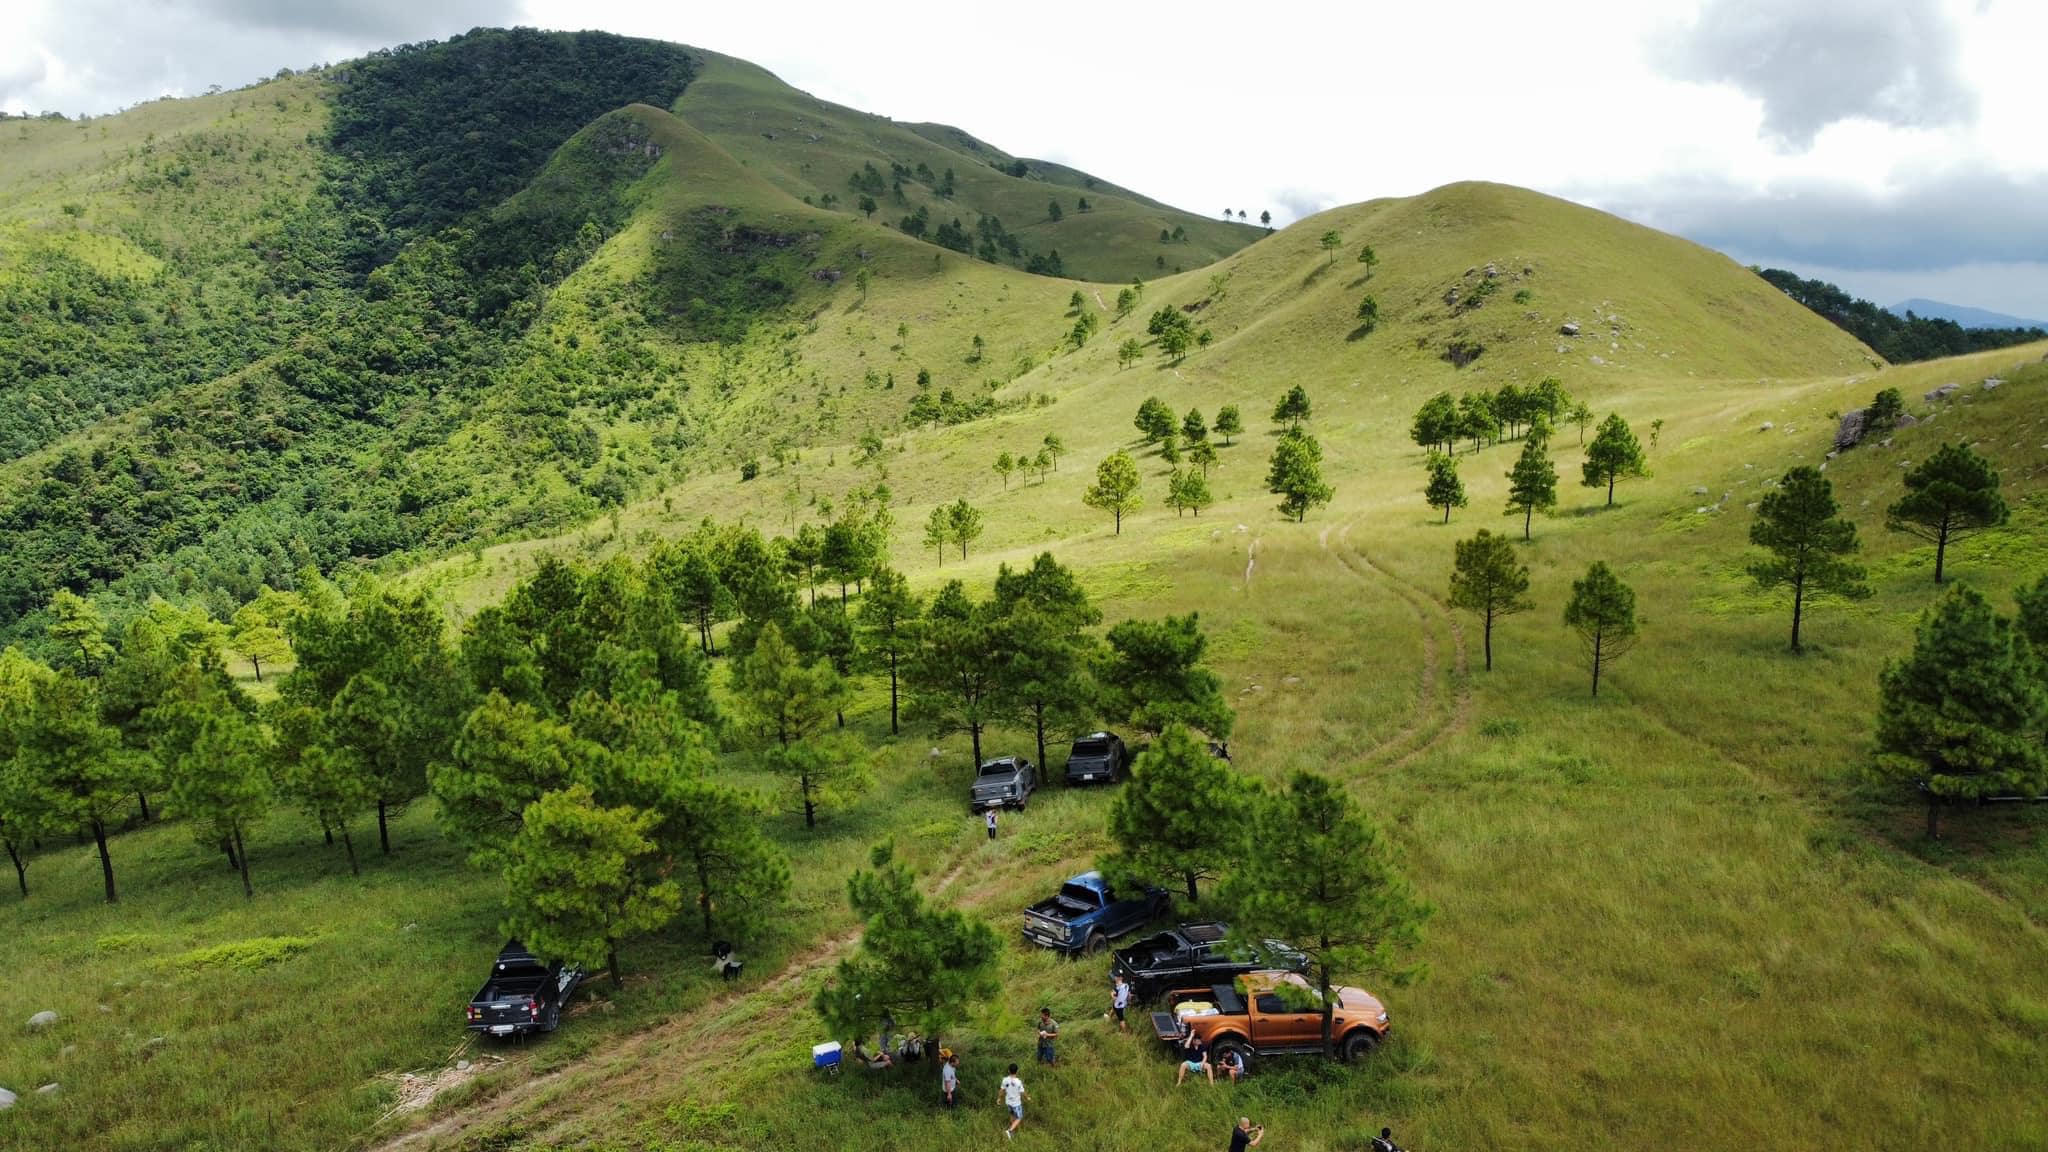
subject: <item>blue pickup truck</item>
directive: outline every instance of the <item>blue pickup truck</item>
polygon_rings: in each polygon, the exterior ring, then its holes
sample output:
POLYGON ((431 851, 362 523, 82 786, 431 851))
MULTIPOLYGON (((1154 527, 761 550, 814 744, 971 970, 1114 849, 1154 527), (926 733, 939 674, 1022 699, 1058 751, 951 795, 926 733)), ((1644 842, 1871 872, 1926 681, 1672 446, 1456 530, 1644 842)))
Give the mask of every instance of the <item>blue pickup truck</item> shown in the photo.
POLYGON ((1096 954, 1107 948, 1109 941, 1138 929, 1167 909, 1168 894, 1158 887, 1146 887, 1136 896, 1120 899, 1100 872, 1090 872, 1067 879, 1056 895, 1032 905, 1024 914, 1023 935, 1028 942, 1072 954, 1096 954))

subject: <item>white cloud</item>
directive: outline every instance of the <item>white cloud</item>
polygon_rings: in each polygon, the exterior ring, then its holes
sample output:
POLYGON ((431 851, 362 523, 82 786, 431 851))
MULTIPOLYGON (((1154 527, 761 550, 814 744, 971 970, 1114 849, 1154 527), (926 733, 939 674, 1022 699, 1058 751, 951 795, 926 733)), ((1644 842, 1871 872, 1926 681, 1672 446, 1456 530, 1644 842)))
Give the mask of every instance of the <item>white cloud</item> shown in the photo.
MULTIPOLYGON (((1327 205, 1420 191, 1461 178, 1516 183, 1677 224, 1706 188, 1747 206, 1722 212, 1715 241, 1767 260, 1780 243, 1801 241, 1841 196, 1932 199, 1946 187, 2021 188, 2047 173, 2033 58, 2048 39, 2048 4, 2035 0, 1580 0, 1568 6, 1477 0, 1452 4, 1123 2, 1086 8, 1021 10, 997 22, 939 0, 709 5, 633 0, 459 0, 451 6, 351 0, 330 7, 249 0, 18 0, 23 37, 49 65, 39 81, 0 48, 0 106, 101 111, 145 97, 238 82, 400 40, 452 34, 482 20, 661 37, 746 58, 825 98, 900 119, 950 122, 1013 153, 1058 160, 1208 216, 1228 206, 1287 219, 1327 205)), ((1853 263, 1844 252, 1797 253, 1830 266, 1853 263)), ((1982 195, 1955 210, 2011 202, 1982 195)), ((1974 225, 1995 243, 2000 219, 1974 225)))

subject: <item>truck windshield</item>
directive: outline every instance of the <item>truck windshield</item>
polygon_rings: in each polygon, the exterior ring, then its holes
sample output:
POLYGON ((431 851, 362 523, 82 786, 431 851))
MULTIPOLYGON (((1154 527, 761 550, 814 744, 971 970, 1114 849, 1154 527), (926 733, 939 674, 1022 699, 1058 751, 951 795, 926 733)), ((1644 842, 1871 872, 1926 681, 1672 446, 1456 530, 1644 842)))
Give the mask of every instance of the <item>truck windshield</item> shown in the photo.
POLYGON ((1102 900, 1095 891, 1083 886, 1069 883, 1063 885, 1060 891, 1060 899, 1088 908, 1095 908, 1101 906, 1102 900))
POLYGON ((979 774, 983 776, 1007 776, 1014 773, 1016 766, 1010 762, 1005 761, 983 764, 979 770, 979 774))
POLYGON ((1070 756, 1074 758, 1097 758, 1106 757, 1109 753, 1109 744, 1105 741, 1089 740, 1075 741, 1072 747, 1070 756))

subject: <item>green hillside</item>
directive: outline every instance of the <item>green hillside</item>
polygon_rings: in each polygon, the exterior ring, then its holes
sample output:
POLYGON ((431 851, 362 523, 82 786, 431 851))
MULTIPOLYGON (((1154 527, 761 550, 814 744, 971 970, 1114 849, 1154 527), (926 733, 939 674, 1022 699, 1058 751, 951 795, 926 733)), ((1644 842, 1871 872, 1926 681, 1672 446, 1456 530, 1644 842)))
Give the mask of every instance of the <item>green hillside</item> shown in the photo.
MULTIPOLYGON (((945 1150, 1002 1139, 993 1088, 1044 1004, 1064 1023, 1058 1068, 1027 1067, 1026 1149, 1211 1147, 1246 1113, 1282 1148, 1351 1152, 1383 1124, 1415 1149, 1950 1146, 2018 1150, 2048 1143, 2037 1094, 2048 1037, 2048 807, 1953 804, 1932 843, 1915 792, 1871 776, 1879 676, 1938 597, 1931 544, 1884 527, 1909 471, 1945 443, 1970 443, 2000 471, 2011 520, 1949 548, 1946 575, 2006 613, 2048 567, 2048 344, 1897 366, 1723 255, 1564 200, 1481 182, 1338 208, 1271 234, 1188 216, 1059 166, 1016 159, 951 127, 900 124, 816 101, 742 61, 646 40, 487 31, 233 92, 0 136, 0 640, 117 695, 154 667, 172 687, 109 766, 165 763, 146 822, 122 790, 110 845, 122 902, 104 904, 98 851, 59 819, 16 841, 23 782, 82 717, 19 711, 41 688, 16 653, 0 659, 0 830, 22 853, 28 896, 0 895, 0 1018, 60 1017, 0 1048, 0 1150, 945 1150), (1389 1006, 1391 1038, 1360 1065, 1261 1059, 1245 1084, 1173 1086, 1174 1064, 1136 1018, 1129 1036, 1106 1024, 1104 969, 1018 944, 1017 912, 1108 852, 1112 791, 1047 787, 992 840, 962 815, 970 742, 909 708, 893 733, 886 659, 836 646, 877 590, 872 566, 844 594, 818 542, 879 521, 880 562, 929 600, 956 578, 973 598, 1050 552, 1113 624, 1195 612, 1229 708, 1235 773, 1274 791, 1300 770, 1327 774, 1363 807, 1434 914, 1423 927, 1417 982, 1357 974, 1389 1006), (396 808, 387 855, 367 792, 339 800, 360 877, 301 799, 306 779, 355 781, 370 755, 415 756, 413 694, 394 703, 382 675, 419 689, 494 688, 533 712, 507 741, 463 717, 461 763, 502 761, 515 790, 621 748, 733 793, 727 823, 757 829, 790 870, 787 901, 740 937, 743 977, 720 983, 695 912, 622 941, 623 984, 592 981, 559 1032, 521 1045, 465 1044, 461 1009, 505 935, 505 877, 454 840, 466 817, 422 796, 396 808), (929 896, 997 932, 996 991, 949 1021, 966 1095, 944 1112, 928 1070, 811 1076, 812 998, 861 939, 846 880, 887 839, 929 896), (1431 507, 1410 422, 1426 399, 1550 380, 1642 441, 1645 474, 1582 486, 1591 428, 1564 421, 1547 442, 1560 497, 1523 544, 1506 477, 1526 442, 1510 433, 1455 445, 1466 506, 1431 507), (741 699, 734 647, 772 618, 852 684, 828 759, 864 770, 807 825, 741 699), (1754 508, 1799 464, 1819 465, 1860 540, 1870 597, 1808 602, 1805 653, 1788 653, 1789 596, 1752 580, 1754 508), (236 610, 272 587, 333 608, 309 567, 352 587, 427 593, 460 659, 411 664, 412 631, 264 657, 236 610), (258 765, 282 787, 245 827, 250 897, 175 783, 234 757, 171 752, 211 692, 279 739, 258 765), (1483 528, 1512 534, 1534 607, 1497 622, 1487 671, 1478 619, 1449 603, 1454 545, 1483 528), (1166 504, 1173 464, 1132 423, 1149 397, 1215 425, 1225 405, 1244 418, 1206 473, 1213 502, 1186 516, 1166 504), (1642 635, 1592 693, 1563 605, 1596 560, 1634 588, 1642 635), (1291 521, 1266 486, 1283 394, 1302 387, 1332 499, 1291 521), (1914 423, 1832 456, 1837 416, 1897 387, 1914 423), (698 662, 693 622, 656 612, 713 554, 716 657, 698 662), (991 215, 1025 254, 986 260, 902 232, 916 208, 976 239, 991 215), (376 665, 319 711, 283 669, 341 651, 376 665), (1135 457, 1143 502, 1116 522, 1083 496, 1115 451, 1135 457), (59 589, 89 595, 127 663, 113 676, 59 589), (929 546, 929 517, 965 501, 980 535, 929 546), (187 647, 182 681, 146 659, 155 634, 187 647), (871 162, 884 182, 871 220, 847 180, 871 162), (1017 267, 1057 246, 1070 280, 1017 267), (553 675, 605 681, 563 707, 553 675), (996 471, 1055 442, 1056 468, 996 471), (1179 319, 1190 341, 1177 355, 1149 328, 1179 319)), ((981 738, 986 753, 1035 755, 1026 702, 1004 699, 981 738)), ((1068 728, 1130 727, 1098 700, 1052 731, 1055 776, 1068 728)), ((1207 883, 1186 919, 1236 915, 1207 883)))
MULTIPOLYGON (((874 219, 894 224, 923 208, 933 231, 956 218, 978 248, 982 218, 998 220, 1025 255, 1059 252, 1066 276, 1087 280, 1124 281, 1204 266, 1253 242, 1264 230, 1180 211, 1061 165, 1015 157, 960 130, 941 125, 900 123, 815 99, 748 62, 702 52, 701 70, 674 110, 772 183, 795 196, 821 203, 829 195, 841 211, 854 211, 861 193, 848 183, 870 163, 881 176, 874 219), (949 171, 955 174, 952 195, 941 195, 935 184, 949 171), (1049 218, 1048 206, 1057 199, 1063 212, 1057 223, 1049 218), (1011 166, 1022 164, 1023 176, 1011 175, 1011 166), (899 179, 893 165, 911 173, 899 179)), ((1026 259, 1005 251, 997 259, 1020 268, 1026 259)))

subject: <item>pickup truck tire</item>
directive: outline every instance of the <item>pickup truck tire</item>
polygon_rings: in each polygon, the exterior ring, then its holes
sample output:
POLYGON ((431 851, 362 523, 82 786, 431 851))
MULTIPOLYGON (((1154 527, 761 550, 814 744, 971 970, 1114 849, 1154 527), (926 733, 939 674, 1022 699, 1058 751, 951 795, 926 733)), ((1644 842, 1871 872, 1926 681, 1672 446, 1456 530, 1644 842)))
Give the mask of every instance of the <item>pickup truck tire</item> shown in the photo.
POLYGON ((1083 946, 1083 953, 1088 956, 1098 956, 1108 948, 1108 942, 1105 936, 1098 930, 1090 933, 1083 946))
POLYGON ((1380 1044, 1380 1037, 1368 1029, 1360 1028, 1349 1033, 1343 1038, 1339 1047, 1340 1058, 1346 1062, 1360 1060, 1370 1056, 1380 1044))

